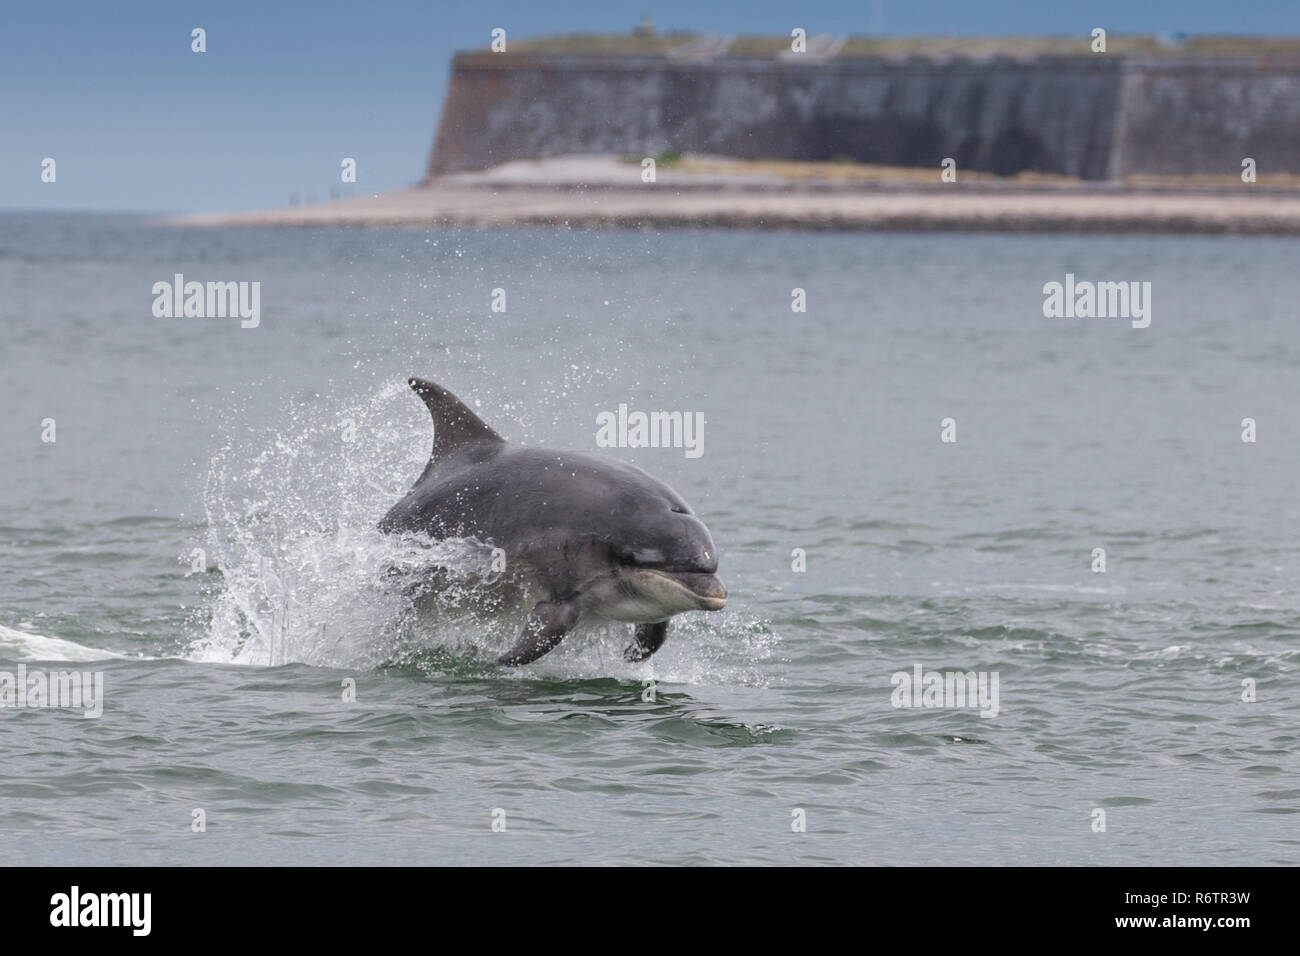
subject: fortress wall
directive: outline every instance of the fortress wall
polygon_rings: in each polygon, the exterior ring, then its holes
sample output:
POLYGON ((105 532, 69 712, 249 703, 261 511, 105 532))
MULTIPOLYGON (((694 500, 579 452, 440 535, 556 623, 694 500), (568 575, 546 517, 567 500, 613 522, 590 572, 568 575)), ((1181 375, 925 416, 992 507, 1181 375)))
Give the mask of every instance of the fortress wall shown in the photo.
POLYGON ((430 175, 487 168, 509 160, 577 153, 602 153, 641 157, 672 149, 753 159, 827 160, 842 157, 878 164, 937 168, 944 157, 955 157, 959 167, 1009 175, 1026 169, 1096 180, 1136 172, 1232 172, 1248 154, 1272 171, 1300 171, 1300 76, 1298 68, 1258 69, 1253 61, 1133 61, 1118 57, 1043 57, 1032 59, 833 59, 808 62, 737 57, 695 61, 656 56, 635 57, 462 53, 455 58, 449 91, 429 167, 430 175))
POLYGON ((1255 158, 1260 173, 1300 172, 1300 64, 1271 64, 1250 59, 1223 61, 1147 61, 1130 64, 1126 72, 1114 170, 1119 175, 1138 173, 1156 174, 1239 173, 1243 157, 1255 158))

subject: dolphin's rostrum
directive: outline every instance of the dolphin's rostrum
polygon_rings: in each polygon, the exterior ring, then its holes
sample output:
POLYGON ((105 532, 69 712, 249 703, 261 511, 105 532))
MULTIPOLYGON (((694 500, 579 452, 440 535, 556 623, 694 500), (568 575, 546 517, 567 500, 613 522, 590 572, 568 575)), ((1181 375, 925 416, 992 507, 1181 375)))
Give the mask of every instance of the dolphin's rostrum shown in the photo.
POLYGON ((597 455, 512 446, 450 392, 433 382, 414 378, 408 383, 430 409, 435 427, 432 456, 412 490, 380 521, 384 533, 423 533, 435 539, 473 538, 504 550, 507 567, 534 604, 516 644, 498 660, 509 665, 527 664, 547 653, 583 618, 635 623, 634 639, 623 654, 630 661, 645 660, 663 644, 670 616, 690 610, 719 610, 726 604, 726 591, 716 574, 718 557, 708 529, 673 490, 635 466, 597 455))

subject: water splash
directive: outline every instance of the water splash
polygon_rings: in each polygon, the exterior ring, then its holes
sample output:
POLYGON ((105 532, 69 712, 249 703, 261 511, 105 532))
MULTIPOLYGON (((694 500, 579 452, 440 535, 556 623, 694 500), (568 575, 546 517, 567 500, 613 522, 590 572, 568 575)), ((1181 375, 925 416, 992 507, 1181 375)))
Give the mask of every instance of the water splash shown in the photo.
POLYGON ((509 583, 491 572, 492 547, 469 538, 434 542, 424 537, 380 534, 375 525, 424 467, 432 435, 412 435, 409 424, 409 394, 403 381, 382 388, 366 399, 346 405, 317 395, 288 407, 282 427, 262 433, 244 432, 229 437, 210 465, 203 494, 207 531, 203 554, 215 569, 187 656, 197 661, 272 666, 294 663, 343 668, 410 667, 425 673, 492 673, 544 677, 611 677, 695 683, 763 683, 766 679, 758 665, 771 657, 775 639, 763 624, 734 613, 678 616, 668 646, 649 663, 629 665, 621 657, 631 633, 628 625, 585 625, 535 666, 506 672, 491 662, 514 643, 527 608, 513 606, 509 583))
POLYGON ((374 525, 418 473, 428 448, 399 425, 399 403, 408 396, 402 383, 392 383, 361 402, 346 404, 314 394, 289 405, 276 431, 232 433, 210 463, 203 494, 207 536, 203 544, 205 558, 218 572, 198 624, 200 633, 191 644, 189 657, 205 661, 270 665, 299 662, 323 666, 373 666, 388 652, 411 606, 401 588, 391 586, 392 576, 438 560, 439 555, 408 540, 382 536, 374 525))

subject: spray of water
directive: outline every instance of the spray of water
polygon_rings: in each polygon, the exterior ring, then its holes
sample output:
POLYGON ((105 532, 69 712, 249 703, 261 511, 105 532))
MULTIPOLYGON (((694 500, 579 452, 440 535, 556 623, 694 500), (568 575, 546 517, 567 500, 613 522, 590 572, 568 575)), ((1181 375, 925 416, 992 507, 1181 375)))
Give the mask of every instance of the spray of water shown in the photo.
MULTIPOLYGON (((380 534, 375 524, 422 470, 432 439, 412 434, 404 411, 411 397, 402 381, 346 405, 322 396, 287 408, 279 428, 262 433, 244 431, 227 439, 210 463, 203 494, 207 529, 206 556, 217 567, 187 655, 194 660, 267 666, 295 663, 344 668, 411 667, 430 673, 481 671, 514 642, 525 610, 510 606, 508 582, 491 573, 492 547, 470 539, 441 540, 380 534)), ((764 682, 755 665, 771 656, 775 639, 764 625, 725 611, 704 619, 678 618, 673 624, 676 639, 649 664, 629 664, 621 659, 630 634, 628 626, 588 627, 524 673, 535 676, 647 678, 692 682, 764 682)))

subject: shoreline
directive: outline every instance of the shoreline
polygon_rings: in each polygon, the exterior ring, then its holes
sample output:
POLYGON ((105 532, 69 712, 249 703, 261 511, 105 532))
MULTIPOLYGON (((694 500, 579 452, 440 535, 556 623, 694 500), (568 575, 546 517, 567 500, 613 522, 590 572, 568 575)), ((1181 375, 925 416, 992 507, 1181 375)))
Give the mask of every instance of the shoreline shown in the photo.
POLYGON ((548 160, 511 162, 482 173, 446 175, 423 184, 369 196, 252 212, 192 215, 167 219, 170 224, 197 226, 347 227, 594 228, 643 229, 711 228, 858 231, 926 231, 1244 235, 1300 235, 1300 191, 1291 182, 1229 185, 1233 180, 1125 183, 969 177, 967 182, 939 183, 937 171, 890 171, 878 176, 851 176, 819 164, 801 164, 799 173, 725 161, 697 162, 661 168, 654 183, 641 183, 639 166, 610 157, 560 157, 548 160))

